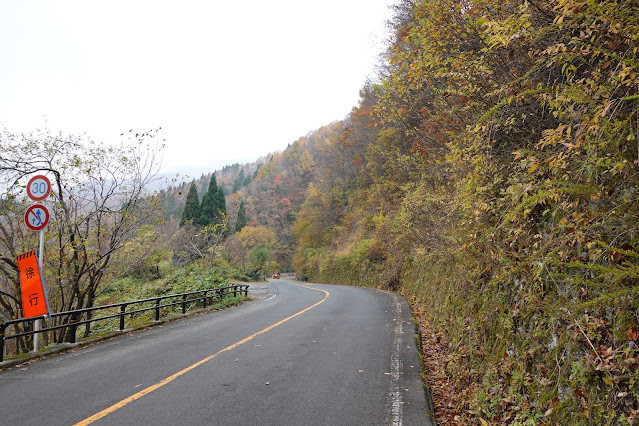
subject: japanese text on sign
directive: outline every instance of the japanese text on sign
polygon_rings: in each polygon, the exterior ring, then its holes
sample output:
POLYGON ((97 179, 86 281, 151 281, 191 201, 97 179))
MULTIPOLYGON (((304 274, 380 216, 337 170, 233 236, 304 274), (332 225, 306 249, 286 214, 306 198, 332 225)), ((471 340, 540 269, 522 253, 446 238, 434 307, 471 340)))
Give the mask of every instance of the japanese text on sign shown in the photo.
POLYGON ((22 302, 23 316, 27 318, 40 316, 48 314, 48 305, 46 302, 46 294, 43 285, 35 251, 35 250, 17 256, 17 261, 20 273, 20 279, 22 302))

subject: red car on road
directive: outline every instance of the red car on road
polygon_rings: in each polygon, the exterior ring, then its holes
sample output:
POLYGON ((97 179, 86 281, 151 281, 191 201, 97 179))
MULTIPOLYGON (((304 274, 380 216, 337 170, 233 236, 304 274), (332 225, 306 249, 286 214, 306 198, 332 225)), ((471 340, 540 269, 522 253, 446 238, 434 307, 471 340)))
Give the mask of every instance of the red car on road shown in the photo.
POLYGON ((279 279, 280 277, 280 276, 279 272, 275 272, 274 274, 273 272, 273 278, 275 279, 279 279))

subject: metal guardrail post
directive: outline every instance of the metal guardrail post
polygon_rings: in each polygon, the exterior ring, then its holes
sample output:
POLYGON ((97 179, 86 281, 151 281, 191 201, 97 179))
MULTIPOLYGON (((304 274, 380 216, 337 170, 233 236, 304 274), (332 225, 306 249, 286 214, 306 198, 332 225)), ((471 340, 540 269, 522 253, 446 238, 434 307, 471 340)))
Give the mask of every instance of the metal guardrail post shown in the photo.
POLYGON ((77 313, 73 313, 69 322, 70 326, 69 327, 69 335, 68 339, 69 343, 76 343, 76 337, 77 325, 73 324, 77 322, 78 317, 77 313))
POLYGON ((186 294, 182 296, 183 301, 182 302, 182 314, 185 314, 186 312, 186 302, 187 296, 186 294))
POLYGON ((207 306, 207 295, 208 291, 204 291, 203 294, 204 295, 203 300, 203 308, 206 308, 207 306))
POLYGON ((5 340, 4 338, 6 326, 2 320, 0 323, 0 362, 3 362, 4 350, 4 346, 5 340))
POLYGON ((125 326, 125 320, 126 304, 124 304, 120 306, 120 312, 121 314, 119 320, 119 329, 120 331, 124 330, 125 326))
POLYGON ((233 287, 233 297, 237 297, 237 287, 239 286, 235 285, 233 287))
POLYGON ((155 321, 159 321, 160 315, 160 306, 161 298, 157 298, 155 301, 155 321))

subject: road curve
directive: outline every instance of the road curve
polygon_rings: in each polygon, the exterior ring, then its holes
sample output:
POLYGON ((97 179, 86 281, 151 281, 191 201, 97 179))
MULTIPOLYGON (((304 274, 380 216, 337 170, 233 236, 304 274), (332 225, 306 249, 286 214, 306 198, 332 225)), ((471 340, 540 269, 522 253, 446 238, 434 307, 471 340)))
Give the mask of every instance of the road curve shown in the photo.
POLYGON ((259 296, 258 300, 230 309, 192 317, 0 372, 0 423, 10 425, 37 424, 61 425, 80 424, 111 425, 171 424, 216 425, 433 425, 427 417, 427 401, 419 373, 420 364, 409 306, 402 298, 393 293, 364 288, 301 283, 282 279, 251 287, 250 294, 259 296))

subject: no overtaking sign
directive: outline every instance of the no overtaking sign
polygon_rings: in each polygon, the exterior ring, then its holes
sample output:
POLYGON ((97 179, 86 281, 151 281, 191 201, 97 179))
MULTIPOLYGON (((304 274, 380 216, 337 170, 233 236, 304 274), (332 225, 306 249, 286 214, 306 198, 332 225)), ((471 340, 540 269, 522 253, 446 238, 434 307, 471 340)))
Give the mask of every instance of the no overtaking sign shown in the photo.
POLYGON ((26 212, 24 218, 25 223, 28 228, 34 231, 38 231, 43 229, 47 224, 49 220, 49 214, 48 209, 44 206, 40 204, 36 204, 29 207, 26 212))

